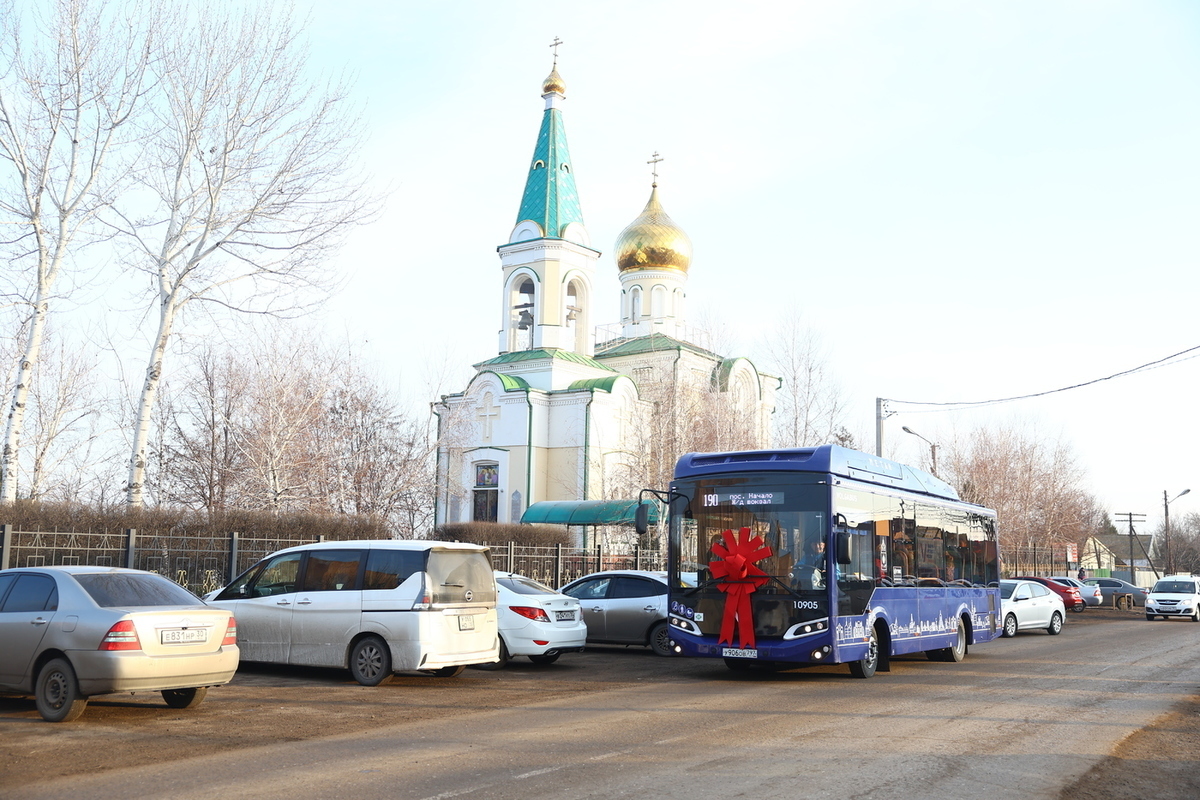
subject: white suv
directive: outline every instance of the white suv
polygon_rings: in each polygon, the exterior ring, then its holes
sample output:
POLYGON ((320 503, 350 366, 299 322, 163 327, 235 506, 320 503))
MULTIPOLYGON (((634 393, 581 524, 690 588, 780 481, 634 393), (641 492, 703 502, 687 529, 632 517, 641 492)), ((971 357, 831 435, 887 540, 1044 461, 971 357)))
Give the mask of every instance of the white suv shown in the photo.
POLYGON ((1145 611, 1147 620, 1153 620, 1157 615, 1165 619, 1171 616, 1185 616, 1196 622, 1200 622, 1200 579, 1189 575, 1174 575, 1157 580, 1146 599, 1145 611))

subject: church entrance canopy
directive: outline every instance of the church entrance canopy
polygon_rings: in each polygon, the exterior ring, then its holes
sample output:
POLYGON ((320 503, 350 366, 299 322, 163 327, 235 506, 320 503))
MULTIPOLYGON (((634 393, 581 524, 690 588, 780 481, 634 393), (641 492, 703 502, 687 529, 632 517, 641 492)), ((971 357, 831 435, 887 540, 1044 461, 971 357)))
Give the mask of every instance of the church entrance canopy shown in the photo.
MULTIPOLYGON (((532 503, 521 517, 521 523, 540 523, 570 525, 633 524, 639 500, 593 500, 591 501, 547 501, 532 503)), ((649 507, 649 522, 657 523, 657 504, 650 500, 645 500, 641 503, 649 507)))

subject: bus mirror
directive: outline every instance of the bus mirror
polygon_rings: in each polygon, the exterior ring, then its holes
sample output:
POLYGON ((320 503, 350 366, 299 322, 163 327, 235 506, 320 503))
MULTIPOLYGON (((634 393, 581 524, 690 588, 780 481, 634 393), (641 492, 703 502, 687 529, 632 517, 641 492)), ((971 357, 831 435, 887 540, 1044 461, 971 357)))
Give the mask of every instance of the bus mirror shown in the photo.
POLYGON ((847 531, 840 531, 837 533, 836 548, 836 555, 837 563, 842 564, 852 564, 850 542, 850 533, 847 531))
POLYGON ((645 535, 649 529, 649 506, 640 502, 635 511, 635 530, 640 535, 645 535))

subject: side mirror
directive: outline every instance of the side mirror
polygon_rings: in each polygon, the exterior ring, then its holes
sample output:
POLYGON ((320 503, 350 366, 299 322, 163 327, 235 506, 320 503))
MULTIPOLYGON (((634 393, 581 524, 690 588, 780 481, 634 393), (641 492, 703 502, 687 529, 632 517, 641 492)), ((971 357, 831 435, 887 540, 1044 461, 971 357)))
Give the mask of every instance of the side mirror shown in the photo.
POLYGON ((635 512, 635 519, 634 523, 636 532, 640 535, 645 535, 649 529, 649 506, 643 503, 639 502, 635 512))
POLYGON ((850 541, 850 533, 846 531, 840 531, 837 533, 836 546, 836 557, 837 563, 845 565, 852 563, 850 541))

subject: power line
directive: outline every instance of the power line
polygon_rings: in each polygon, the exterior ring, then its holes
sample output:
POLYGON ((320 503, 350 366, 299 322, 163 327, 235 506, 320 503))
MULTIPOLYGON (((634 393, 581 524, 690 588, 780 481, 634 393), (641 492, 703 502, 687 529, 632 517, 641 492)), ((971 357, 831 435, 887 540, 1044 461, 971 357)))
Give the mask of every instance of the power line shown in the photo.
POLYGON ((1018 396, 978 401, 940 402, 908 401, 888 398, 886 402, 911 405, 972 407, 976 408, 990 405, 1035 398, 1085 387, 1106 381, 1163 366, 1175 359, 1188 360, 1178 358, 1191 353, 1197 353, 1189 358, 1200 357, 1200 344, 1160 359, 1104 377, 1056 389, 1018 396))

